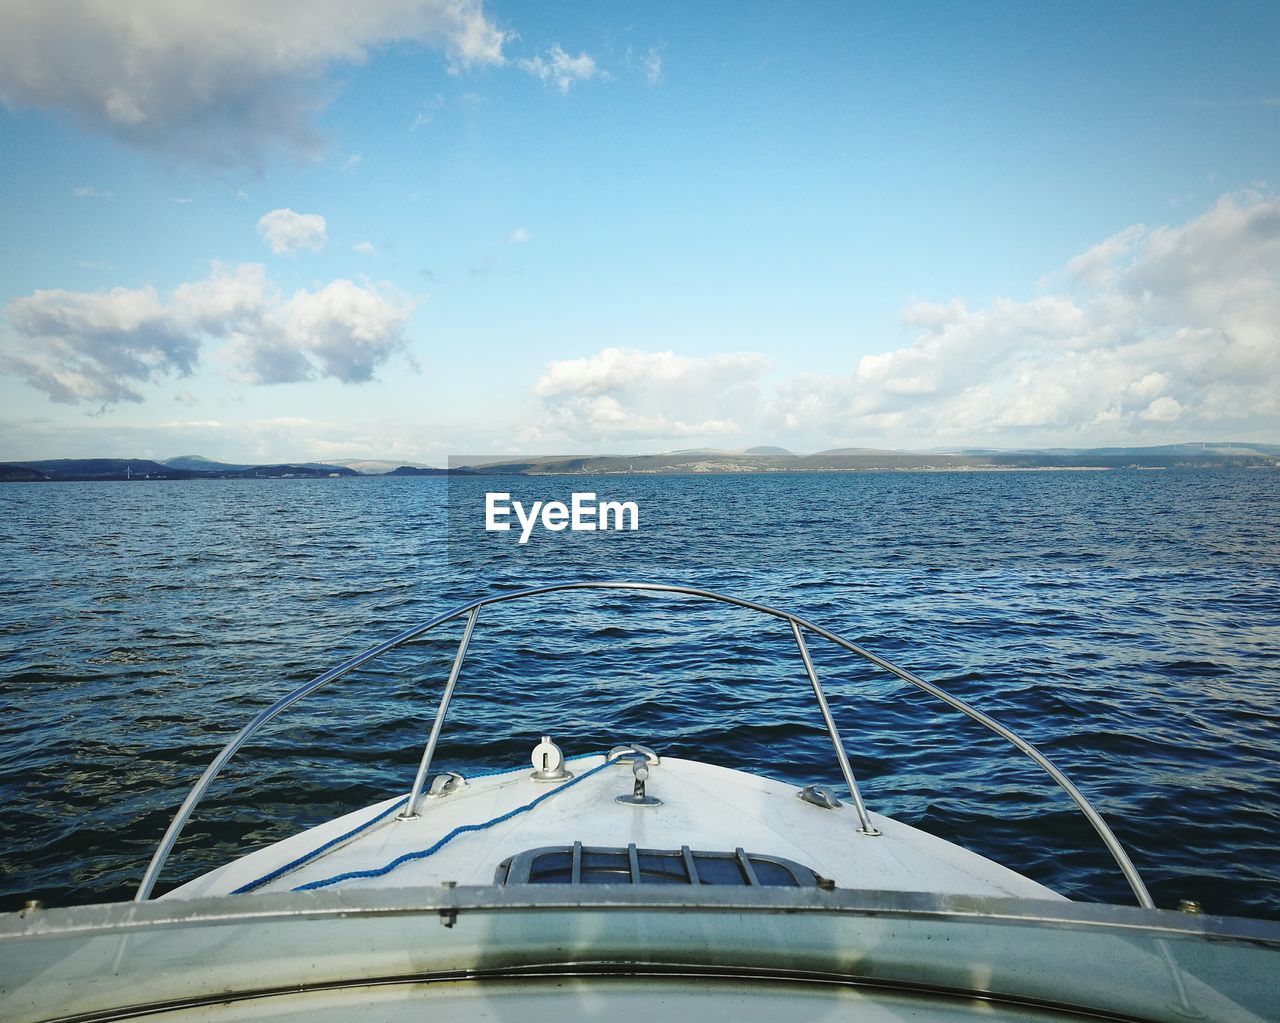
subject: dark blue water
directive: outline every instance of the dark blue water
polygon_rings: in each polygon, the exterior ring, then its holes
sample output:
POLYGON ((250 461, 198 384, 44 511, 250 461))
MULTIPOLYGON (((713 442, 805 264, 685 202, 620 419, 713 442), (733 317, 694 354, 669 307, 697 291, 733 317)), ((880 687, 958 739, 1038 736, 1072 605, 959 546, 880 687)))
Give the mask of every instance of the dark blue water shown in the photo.
MULTIPOLYGON (((694 584, 789 608, 957 693, 1037 743, 1101 809, 1131 853, 1161 906, 1196 898, 1209 912, 1280 917, 1280 472, 1207 472, 887 474, 505 480, 517 496, 564 496, 578 488, 639 502, 640 533, 540 536, 520 552, 509 543, 448 541, 446 483, 437 478, 3 485, 0 507, 0 909, 33 897, 60 905, 129 898, 177 803, 222 743, 258 709, 336 662, 408 626, 481 594, 561 580, 634 578, 694 584)), ((571 753, 595 751, 623 739, 799 782, 840 780, 786 626, 717 605, 598 592, 490 608, 478 627, 438 764, 455 769, 521 762, 544 731, 571 753)), ((1017 868, 1075 898, 1128 902, 1127 887, 1081 816, 1037 768, 977 725, 872 671, 842 650, 812 646, 869 805, 1017 868)), ((161 890, 250 848, 407 788, 461 629, 456 626, 353 674, 276 721, 222 776, 171 860, 161 890)), ((455 482, 454 521, 495 481, 455 482)))

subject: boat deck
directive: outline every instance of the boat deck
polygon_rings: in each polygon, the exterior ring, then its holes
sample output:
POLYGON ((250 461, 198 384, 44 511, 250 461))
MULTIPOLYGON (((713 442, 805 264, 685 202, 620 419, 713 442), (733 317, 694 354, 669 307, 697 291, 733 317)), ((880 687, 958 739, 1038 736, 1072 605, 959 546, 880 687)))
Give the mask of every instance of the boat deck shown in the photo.
POLYGON ((634 792, 631 758, 608 764, 602 754, 569 760, 572 780, 553 783, 534 781, 528 768, 471 780, 443 796, 422 798, 416 819, 400 819, 400 797, 345 816, 248 855, 175 889, 166 898, 186 898, 247 890, 265 892, 332 887, 358 888, 493 884, 500 865, 511 856, 537 848, 570 846, 708 851, 735 851, 794 861, 843 888, 925 892, 1062 900, 1059 894, 999 864, 886 817, 871 815, 880 836, 864 834, 851 804, 831 809, 801 800, 797 787, 732 769, 668 757, 648 766, 647 794, 661 805, 632 805, 615 801, 634 792), (374 825, 263 884, 253 884, 383 814, 374 825), (456 830, 498 820, 482 830, 463 830, 428 855, 420 856, 456 830), (400 864, 373 876, 342 877, 382 869, 407 856, 400 864))

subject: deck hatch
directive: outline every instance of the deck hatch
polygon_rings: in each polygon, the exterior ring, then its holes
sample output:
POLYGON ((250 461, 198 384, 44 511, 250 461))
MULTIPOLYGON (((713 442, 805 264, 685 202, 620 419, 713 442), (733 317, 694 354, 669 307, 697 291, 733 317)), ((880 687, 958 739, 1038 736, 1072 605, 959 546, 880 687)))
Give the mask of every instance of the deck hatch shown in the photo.
POLYGON ((577 842, 570 846, 540 847, 522 852, 502 862, 495 873, 495 885, 537 884, 602 884, 770 887, 817 887, 819 878, 813 870, 787 858, 747 852, 740 848, 733 851, 693 851, 686 845, 677 850, 640 849, 633 843, 625 847, 586 847, 577 842))

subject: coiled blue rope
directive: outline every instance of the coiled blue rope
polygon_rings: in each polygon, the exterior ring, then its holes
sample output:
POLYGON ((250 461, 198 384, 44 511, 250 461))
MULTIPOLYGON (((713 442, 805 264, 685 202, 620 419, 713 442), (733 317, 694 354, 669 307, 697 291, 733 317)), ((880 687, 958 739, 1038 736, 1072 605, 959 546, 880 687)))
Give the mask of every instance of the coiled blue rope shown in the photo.
MULTIPOLYGON (((532 801, 505 814, 478 825, 464 825, 455 829, 428 849, 405 854, 383 867, 365 871, 351 872, 297 886, 293 891, 302 891, 328 886, 350 878, 382 876, 409 860, 426 858, 463 832, 483 830, 529 810, 554 795, 617 762, 630 754, 621 754, 545 793, 532 801)), ((318 858, 334 847, 356 837, 407 804, 406 795, 361 824, 268 873, 233 890, 230 894, 244 894, 252 892, 318 858)), ((471 778, 487 777, 511 772, 510 768, 470 773, 471 778)), ((603 754, 591 753, 573 757, 568 760, 580 760, 603 754)))

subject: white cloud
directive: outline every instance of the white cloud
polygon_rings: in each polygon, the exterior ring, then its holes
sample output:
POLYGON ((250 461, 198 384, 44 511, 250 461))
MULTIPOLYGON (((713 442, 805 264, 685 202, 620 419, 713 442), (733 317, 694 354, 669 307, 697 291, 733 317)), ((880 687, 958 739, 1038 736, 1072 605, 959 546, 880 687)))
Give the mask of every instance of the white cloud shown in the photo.
POLYGON ((341 165, 341 169, 345 174, 353 171, 362 164, 364 159, 363 154, 357 153, 353 153, 346 158, 341 165))
POLYGON ((663 76, 663 60, 661 50, 656 47, 650 48, 645 54, 637 56, 632 47, 628 47, 625 53, 625 62, 627 67, 642 74, 651 85, 656 85, 661 83, 663 76))
POLYGON ((777 392, 771 420, 814 436, 875 443, 1040 443, 1071 444, 1176 439, 1167 429, 1176 423, 1180 435, 1220 434, 1223 428, 1271 437, 1280 424, 1280 198, 1248 193, 1224 197, 1215 207, 1180 227, 1129 227, 1072 259, 1066 268, 1072 291, 1021 302, 1002 299, 972 312, 962 304, 913 306, 903 320, 919 332, 911 346, 863 357, 850 375, 797 377, 777 392))
POLYGON ((538 78, 545 84, 554 84, 562 94, 567 94, 572 84, 598 77, 606 77, 591 56, 584 52, 573 58, 557 44, 548 50, 546 57, 539 55, 532 58, 521 59, 516 62, 519 67, 538 78))
POLYGON ((314 293, 299 289, 279 314, 285 337, 315 366, 314 375, 329 376, 345 382, 365 382, 371 379, 377 367, 404 344, 403 332, 409 309, 405 303, 391 300, 373 289, 339 278, 314 293))
POLYGON ((41 291, 10 303, 6 310, 9 328, 0 338, 0 366, 60 403, 143 401, 140 386, 167 376, 190 376, 206 342, 223 344, 222 356, 248 381, 267 384, 331 377, 348 384, 369 381, 379 367, 406 345, 404 330, 412 304, 392 292, 338 279, 313 292, 302 288, 286 299, 268 279, 263 265, 245 263, 232 270, 216 265, 206 279, 180 285, 165 302, 153 288, 88 293, 41 291))
POLYGON ((110 200, 114 199, 114 192, 99 189, 93 186, 83 186, 72 189, 72 195, 77 198, 97 198, 106 200, 110 200))
POLYGON ((362 241, 353 245, 353 251, 363 255, 376 255, 377 249, 370 241, 362 241))
POLYGON ((1113 282, 1118 269, 1116 264, 1132 251, 1134 244, 1142 238, 1147 229, 1142 225, 1135 225, 1125 229, 1073 258, 1067 264, 1068 273, 1088 285, 1095 287, 1103 286, 1113 282))
POLYGON ((539 421, 524 433, 526 441, 691 438, 731 435, 739 430, 738 411, 749 411, 759 403, 755 385, 767 367, 764 357, 748 353, 729 353, 700 358, 678 356, 671 352, 647 352, 611 347, 591 357, 552 362, 534 386, 534 394, 543 402, 539 421))
POLYGON ((525 440, 762 437, 803 449, 845 445, 897 447, 1145 444, 1209 438, 1274 439, 1280 427, 1280 198, 1247 193, 1223 197, 1212 209, 1178 227, 1129 227, 1071 260, 1062 276, 1070 288, 1024 301, 1000 299, 975 310, 958 301, 914 304, 902 316, 915 338, 909 345, 861 356, 848 370, 797 374, 768 389, 763 386, 764 357, 743 353, 696 358, 611 348, 588 358, 551 363, 532 389, 542 408, 525 440))
POLYGON ((531 233, 524 227, 517 227, 510 235, 508 240, 510 244, 521 244, 529 241, 532 237, 531 233))
POLYGON ((181 284, 174 291, 171 305, 194 332, 211 336, 224 336, 240 332, 252 332, 265 320, 270 309, 281 302, 267 277, 265 267, 260 264, 241 264, 231 271, 216 263, 209 276, 202 280, 181 284))
POLYGON ((20 376, 55 401, 73 404, 82 400, 106 403, 143 400, 135 385, 166 374, 183 376, 191 374, 199 353, 199 341, 158 297, 154 288, 132 290, 117 287, 108 292, 78 293, 56 290, 39 291, 10 303, 6 314, 16 342, 0 350, 0 366, 20 376))
POLYGON ((1176 399, 1166 395, 1154 400, 1139 415, 1141 419, 1164 423, 1176 421, 1182 414, 1183 408, 1176 399))
POLYGON ((1170 374, 1152 371, 1128 386, 1127 393, 1131 394, 1138 398, 1149 397, 1160 394, 1169 388, 1173 379, 1170 374))
POLYGON ((30 107, 67 111, 82 124, 138 147, 163 149, 223 165, 260 163, 265 152, 279 147, 304 157, 315 157, 322 146, 312 119, 335 96, 335 85, 326 75, 333 66, 361 64, 376 50, 397 43, 416 43, 442 50, 452 69, 501 64, 507 35, 485 16, 481 0, 279 0, 219 0, 131 0, 117 3, 100 0, 9 0, 0 7, 0 99, 11 109, 30 107))
POLYGON ((321 251, 327 243, 326 219, 320 214, 299 214, 288 208, 281 208, 263 215, 257 222, 258 233, 269 245, 273 253, 280 255, 291 254, 302 250, 321 251))
POLYGON ((208 336, 226 340, 225 357, 249 382, 260 384, 291 383, 328 376, 349 384, 371 380, 377 368, 405 346, 404 330, 412 304, 393 293, 338 278, 315 292, 301 288, 286 300, 268 280, 261 264, 243 264, 230 274, 218 266, 206 280, 177 288, 173 301, 193 328, 208 336))
POLYGON ((157 424, 158 429, 164 430, 189 431, 218 430, 224 426, 219 420, 173 420, 157 424))

